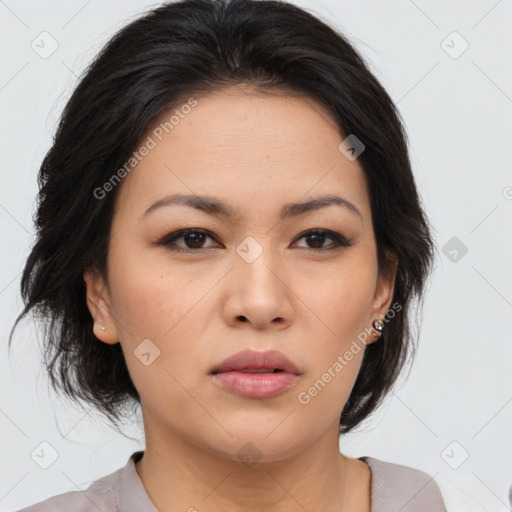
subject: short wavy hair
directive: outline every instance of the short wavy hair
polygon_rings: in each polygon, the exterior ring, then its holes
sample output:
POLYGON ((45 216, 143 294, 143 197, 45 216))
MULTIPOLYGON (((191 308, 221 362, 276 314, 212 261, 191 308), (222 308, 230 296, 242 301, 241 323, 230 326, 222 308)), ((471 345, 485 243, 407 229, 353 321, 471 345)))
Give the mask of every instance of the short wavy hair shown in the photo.
POLYGON ((117 429, 126 405, 137 407, 141 399, 130 377, 119 342, 113 345, 100 342, 93 333, 93 320, 86 304, 84 269, 96 269, 108 280, 106 264, 114 205, 119 186, 100 200, 94 194, 128 159, 157 120, 191 96, 211 93, 236 84, 249 84, 263 92, 299 93, 324 105, 337 123, 342 139, 354 133, 366 146, 358 158, 368 184, 379 272, 390 272, 392 253, 398 260, 392 301, 401 306, 384 328, 378 342, 366 345, 360 372, 340 417, 340 433, 347 433, 366 419, 381 403, 416 350, 411 327, 411 301, 416 298, 422 303, 423 291, 433 262, 434 248, 429 224, 420 202, 409 159, 406 131, 396 106, 352 44, 340 32, 306 10, 280 0, 183 0, 161 4, 124 26, 107 43, 84 72, 63 111, 52 144, 40 167, 37 211, 34 215, 36 240, 27 259, 21 279, 21 290, 24 306, 10 333, 9 348, 18 322, 30 312, 38 313, 44 332, 44 362, 53 387, 78 403, 85 401, 107 417, 117 429))

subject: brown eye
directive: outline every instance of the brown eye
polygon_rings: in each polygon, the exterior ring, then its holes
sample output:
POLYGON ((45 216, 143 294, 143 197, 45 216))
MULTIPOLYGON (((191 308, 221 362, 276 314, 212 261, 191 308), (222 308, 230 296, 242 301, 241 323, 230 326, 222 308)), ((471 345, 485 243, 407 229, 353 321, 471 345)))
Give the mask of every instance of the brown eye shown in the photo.
POLYGON ((210 247, 204 247, 205 240, 209 238, 214 239, 207 231, 200 229, 194 228, 192 229, 185 229, 179 230, 168 235, 158 242, 157 245, 165 246, 171 250, 180 251, 192 251, 210 247), (184 245, 179 245, 174 242, 182 239, 184 245))
POLYGON ((203 233, 191 232, 186 234, 181 237, 185 242, 188 248, 196 249, 201 247, 204 242, 206 237, 208 236, 203 233))
POLYGON ((301 235, 299 239, 303 238, 307 240, 309 247, 305 247, 315 250, 330 250, 337 247, 342 246, 348 246, 353 245, 345 239, 345 238, 338 234, 328 230, 314 229, 316 230, 311 230, 301 235), (335 242, 330 244, 330 246, 324 247, 324 243, 329 239, 335 242))

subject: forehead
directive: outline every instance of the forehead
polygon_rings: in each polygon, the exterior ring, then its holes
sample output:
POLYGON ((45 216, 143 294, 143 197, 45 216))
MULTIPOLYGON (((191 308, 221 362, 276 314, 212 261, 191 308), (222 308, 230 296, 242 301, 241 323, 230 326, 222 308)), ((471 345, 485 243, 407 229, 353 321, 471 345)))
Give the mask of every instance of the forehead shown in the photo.
POLYGON ((124 180, 119 203, 129 202, 131 209, 141 212, 165 195, 177 193, 184 194, 210 195, 221 198, 239 212, 250 206, 264 208, 272 205, 293 202, 310 197, 329 194, 340 195, 356 205, 363 216, 369 214, 366 180, 363 168, 356 160, 350 160, 338 149, 343 137, 330 113, 314 99, 283 94, 263 94, 236 88, 232 88, 204 96, 190 98, 163 115, 147 133, 141 144, 150 148, 124 180))

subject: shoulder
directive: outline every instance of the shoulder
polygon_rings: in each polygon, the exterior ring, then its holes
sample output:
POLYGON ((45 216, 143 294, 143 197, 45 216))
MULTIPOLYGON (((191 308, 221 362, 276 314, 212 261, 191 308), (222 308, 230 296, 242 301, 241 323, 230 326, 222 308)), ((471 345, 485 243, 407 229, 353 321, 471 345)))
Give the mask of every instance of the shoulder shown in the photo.
POLYGON ((57 495, 18 511, 19 512, 98 512, 99 509, 103 512, 117 512, 118 508, 116 500, 115 485, 116 478, 121 470, 116 471, 91 483, 88 488, 83 491, 72 491, 57 495))
POLYGON ((371 470, 372 476, 371 490, 372 512, 446 512, 446 508, 440 491, 433 477, 422 471, 414 468, 380 460, 372 457, 360 457, 359 459, 368 464, 371 470))

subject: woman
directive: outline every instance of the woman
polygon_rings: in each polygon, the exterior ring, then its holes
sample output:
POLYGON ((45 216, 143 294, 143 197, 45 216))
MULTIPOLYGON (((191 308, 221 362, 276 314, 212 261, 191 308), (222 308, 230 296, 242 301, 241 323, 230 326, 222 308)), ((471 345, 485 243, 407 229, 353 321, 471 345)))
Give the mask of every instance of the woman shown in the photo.
POLYGON ((377 408, 414 352, 409 326, 412 299, 421 298, 433 259, 433 243, 412 174, 404 130, 395 105, 348 41, 332 28, 297 6, 270 0, 185 0, 162 5, 122 29, 103 49, 82 78, 63 113, 54 142, 41 167, 36 242, 22 276, 22 293, 26 306, 17 321, 33 310, 45 317, 46 363, 54 386, 73 398, 93 403, 116 427, 140 403, 147 448, 132 454, 123 468, 94 482, 86 492, 68 492, 24 509, 28 511, 114 510, 118 511, 337 510, 345 512, 446 511, 439 489, 429 475, 415 469, 368 457, 350 458, 339 452, 339 435, 353 430, 377 408))

